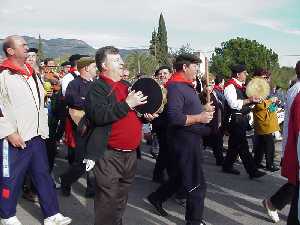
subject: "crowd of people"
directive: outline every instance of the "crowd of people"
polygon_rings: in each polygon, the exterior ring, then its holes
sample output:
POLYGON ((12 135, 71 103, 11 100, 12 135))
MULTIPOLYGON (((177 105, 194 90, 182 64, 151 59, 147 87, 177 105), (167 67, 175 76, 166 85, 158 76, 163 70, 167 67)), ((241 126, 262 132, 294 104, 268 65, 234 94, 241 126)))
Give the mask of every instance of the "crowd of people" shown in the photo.
MULTIPOLYGON (((300 89, 300 60, 295 69, 297 77, 291 84, 283 100, 271 93, 267 97, 246 95, 245 85, 248 75, 246 65, 231 65, 231 78, 226 81, 220 74, 199 75, 199 65, 201 61, 197 56, 188 53, 178 55, 174 60, 172 68, 168 65, 162 65, 149 76, 158 82, 166 96, 163 112, 139 114, 135 111, 135 107, 143 105, 150 101, 141 91, 131 90, 132 81, 117 48, 110 46, 99 48, 94 56, 74 54, 67 61, 58 66, 53 58, 47 58, 42 62, 37 61, 37 48, 29 48, 25 40, 19 36, 9 36, 4 40, 3 47, 5 58, 0 61, 0 190, 0 218, 3 225, 22 225, 16 215, 18 196, 22 192, 25 199, 35 202, 39 201, 44 217, 44 225, 66 225, 72 222, 71 218, 65 216, 60 213, 57 197, 56 188, 60 188, 62 195, 71 196, 72 186, 82 175, 86 175, 87 185, 85 197, 94 199, 95 225, 122 225, 122 218, 127 204, 128 194, 136 173, 137 158, 141 157, 140 147, 143 136, 143 124, 151 124, 152 134, 158 142, 159 152, 155 153, 156 162, 153 172, 153 181, 161 184, 158 188, 148 195, 147 199, 160 216, 167 217, 168 213, 162 204, 174 195, 185 204, 185 219, 187 225, 205 225, 203 214, 205 204, 206 184, 203 168, 203 152, 206 147, 211 147, 216 163, 224 173, 240 175, 240 171, 234 167, 235 162, 240 158, 250 179, 258 179, 266 174, 265 170, 272 173, 281 169, 275 162, 275 150, 274 133, 280 131, 277 115, 277 107, 285 105, 281 162, 282 175, 289 179, 272 197, 264 199, 262 205, 274 223, 279 221, 278 211, 291 204, 287 225, 299 225, 298 214, 299 166, 298 158, 300 154, 299 140, 300 119, 299 115, 300 89), (67 156, 69 167, 64 173, 59 175, 59 182, 54 182, 53 171, 56 154, 63 141, 67 148, 67 156), (253 150, 249 149, 247 131, 254 129, 253 150), (224 135, 228 135, 228 149, 224 149, 224 135), (249 114, 253 114, 253 126, 249 122, 249 114)), ((256 68, 252 77, 271 83, 271 74, 266 68, 256 68)))

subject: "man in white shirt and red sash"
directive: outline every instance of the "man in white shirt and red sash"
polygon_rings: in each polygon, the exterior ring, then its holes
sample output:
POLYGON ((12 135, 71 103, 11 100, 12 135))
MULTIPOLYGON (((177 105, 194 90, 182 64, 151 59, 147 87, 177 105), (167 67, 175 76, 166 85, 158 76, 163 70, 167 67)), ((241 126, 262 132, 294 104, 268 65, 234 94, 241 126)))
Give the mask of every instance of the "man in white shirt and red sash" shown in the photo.
POLYGON ((47 116, 44 110, 44 90, 41 82, 38 78, 29 64, 25 64, 28 48, 26 41, 21 36, 9 36, 4 40, 3 47, 4 52, 8 58, 0 65, 0 107, 2 112, 0 118, 0 205, 0 217, 2 225, 22 225, 16 216, 16 210, 17 202, 22 186, 25 174, 30 173, 38 194, 41 207, 44 217, 44 225, 66 225, 71 223, 71 219, 60 214, 56 193, 53 181, 49 173, 49 168, 44 139, 48 137, 48 133, 47 116))

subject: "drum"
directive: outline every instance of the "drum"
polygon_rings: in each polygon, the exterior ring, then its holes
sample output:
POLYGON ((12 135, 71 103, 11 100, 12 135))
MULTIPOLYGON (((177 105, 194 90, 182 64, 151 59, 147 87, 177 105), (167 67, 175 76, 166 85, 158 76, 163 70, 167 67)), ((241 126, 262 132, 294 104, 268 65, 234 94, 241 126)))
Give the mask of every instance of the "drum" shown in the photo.
POLYGON ((159 83, 155 80, 151 78, 146 77, 138 79, 133 85, 132 84, 131 90, 140 91, 142 92, 144 96, 148 96, 146 104, 135 107, 135 109, 139 114, 143 114, 147 113, 151 114, 158 113, 162 112, 164 105, 166 97, 166 95, 159 83))

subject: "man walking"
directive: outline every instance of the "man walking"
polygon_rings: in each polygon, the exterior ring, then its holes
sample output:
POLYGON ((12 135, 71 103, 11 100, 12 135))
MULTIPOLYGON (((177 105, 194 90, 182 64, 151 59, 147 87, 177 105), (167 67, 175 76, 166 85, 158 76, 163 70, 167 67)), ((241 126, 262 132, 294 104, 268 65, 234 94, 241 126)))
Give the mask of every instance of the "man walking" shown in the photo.
MULTIPOLYGON (((95 225, 122 225, 122 217, 126 207, 129 189, 134 179, 136 169, 137 159, 136 150, 140 144, 141 138, 142 124, 136 113, 133 109, 137 106, 146 103, 147 97, 140 92, 128 91, 129 85, 127 81, 122 80, 123 68, 124 64, 118 49, 111 46, 107 46, 99 49, 96 53, 95 59, 97 67, 100 72, 99 79, 94 82, 91 86, 86 99, 86 112, 87 118, 91 121, 93 128, 87 144, 87 171, 95 165, 94 171, 96 179, 95 214, 95 225)), ((153 116, 147 115, 147 119, 153 119, 153 116)))
POLYGON ((47 116, 44 110, 44 90, 41 83, 30 66, 25 64, 28 48, 26 41, 21 36, 9 36, 4 40, 3 47, 4 52, 8 58, 0 65, 0 107, 1 111, 0 120, 0 171, 0 189, 1 193, 0 198, 0 211, 1 223, 4 225, 22 225, 16 216, 16 209, 18 197, 21 190, 25 174, 29 172, 38 193, 40 205, 44 215, 44 225, 66 225, 71 223, 71 219, 60 214, 56 193, 53 181, 49 173, 49 169, 44 139, 48 136, 47 116))

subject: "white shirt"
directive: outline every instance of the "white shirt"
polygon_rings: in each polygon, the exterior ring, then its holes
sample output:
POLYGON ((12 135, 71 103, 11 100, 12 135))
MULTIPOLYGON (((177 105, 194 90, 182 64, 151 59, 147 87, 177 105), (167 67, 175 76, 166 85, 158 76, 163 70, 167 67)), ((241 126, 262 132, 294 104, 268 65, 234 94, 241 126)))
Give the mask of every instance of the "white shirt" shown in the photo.
MULTIPOLYGON (((229 84, 224 90, 224 95, 227 102, 231 109, 241 110, 243 106, 243 100, 239 99, 237 99, 237 96, 236 89, 233 84, 229 84)), ((242 87, 243 83, 243 82, 236 80, 238 79, 233 78, 237 84, 241 85, 242 87)))
POLYGON ((39 100, 36 85, 34 80, 31 76, 27 81, 23 75, 13 74, 9 70, 5 70, 0 73, 0 107, 4 117, 0 117, 0 140, 17 131, 25 142, 39 135, 44 138, 48 138, 48 119, 43 107, 44 105, 44 93, 42 84, 38 78, 37 81, 40 93, 40 103, 39 100))
POLYGON ((290 113, 290 109, 294 100, 294 99, 296 96, 300 91, 300 81, 298 81, 289 89, 288 89, 286 97, 285 111, 283 127, 283 135, 281 155, 283 157, 288 136, 288 128, 290 113))
MULTIPOLYGON (((62 79, 61 82, 62 93, 64 97, 65 96, 66 90, 68 85, 74 78, 73 74, 71 73, 66 74, 62 79)), ((75 71, 75 74, 78 76, 81 74, 77 71, 75 71)))

